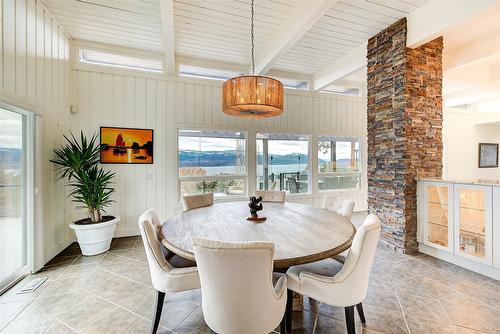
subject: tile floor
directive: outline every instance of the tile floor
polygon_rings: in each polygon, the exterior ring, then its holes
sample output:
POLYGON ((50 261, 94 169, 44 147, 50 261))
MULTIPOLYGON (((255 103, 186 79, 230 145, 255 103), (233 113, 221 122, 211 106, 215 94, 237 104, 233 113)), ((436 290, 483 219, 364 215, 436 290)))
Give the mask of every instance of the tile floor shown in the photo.
MULTIPOLYGON (((79 256, 79 247, 74 243, 54 259, 39 273, 26 278, 12 289, 0 297, 0 333, 6 333, 148 333, 152 316, 155 293, 150 284, 147 264, 142 243, 138 237, 114 239, 110 252, 92 257, 79 256), (15 292, 35 276, 48 276, 49 280, 33 293, 20 295, 15 292)), ((383 247, 378 248, 371 275, 368 295, 364 303, 367 326, 356 325, 358 333, 376 334, 383 333, 410 333, 414 334, 451 333, 500 333, 500 282, 488 278, 422 254, 409 256, 396 253, 383 247)), ((161 333, 208 333, 208 328, 204 323, 200 303, 201 295, 200 291, 167 295, 161 322, 161 333)), ((293 333, 345 333, 343 309, 332 307, 304 298, 304 311, 294 313, 293 333)))

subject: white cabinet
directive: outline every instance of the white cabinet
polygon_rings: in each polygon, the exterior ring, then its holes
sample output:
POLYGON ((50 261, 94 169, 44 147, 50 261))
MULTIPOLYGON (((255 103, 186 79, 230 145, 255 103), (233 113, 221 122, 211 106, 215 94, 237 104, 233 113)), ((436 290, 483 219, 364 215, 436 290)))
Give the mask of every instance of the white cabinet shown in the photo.
POLYGON ((500 187, 493 187, 492 205, 493 211, 493 223, 492 230, 493 238, 492 253, 492 257, 493 267, 500 269, 500 187))
POLYGON ((423 205, 423 210, 419 211, 423 214, 422 221, 423 233, 421 242, 429 246, 450 252, 453 252, 454 243, 453 234, 453 184, 438 182, 425 182, 421 191, 423 197, 421 203, 419 200, 419 205, 423 205))
POLYGON ((455 254, 473 261, 488 265, 492 265, 493 240, 492 187, 488 186, 459 184, 455 184, 453 201, 454 205, 455 248, 454 250, 455 254))

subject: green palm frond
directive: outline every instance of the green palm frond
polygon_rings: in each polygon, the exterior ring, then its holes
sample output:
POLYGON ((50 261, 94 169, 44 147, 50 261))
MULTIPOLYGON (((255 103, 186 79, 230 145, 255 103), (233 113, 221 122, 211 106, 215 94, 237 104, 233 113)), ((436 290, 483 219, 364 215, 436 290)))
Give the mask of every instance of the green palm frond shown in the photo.
POLYGON ((115 190, 113 186, 114 172, 104 170, 99 164, 100 157, 100 153, 103 148, 98 142, 98 137, 95 133, 89 141, 81 131, 79 141, 71 132, 70 136, 64 136, 66 143, 59 148, 53 150, 56 158, 49 160, 57 165, 56 169, 59 179, 68 179, 67 185, 72 187, 68 197, 72 197, 72 201, 76 203, 81 203, 80 208, 86 208, 88 212, 97 211, 100 218, 100 212, 106 207, 113 203, 112 195, 115 190))

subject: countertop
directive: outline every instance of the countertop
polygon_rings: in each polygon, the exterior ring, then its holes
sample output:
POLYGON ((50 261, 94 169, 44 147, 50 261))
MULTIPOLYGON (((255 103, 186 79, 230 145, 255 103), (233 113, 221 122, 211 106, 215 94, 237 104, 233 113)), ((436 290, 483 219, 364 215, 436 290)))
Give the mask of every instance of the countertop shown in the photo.
POLYGON ((438 182, 451 183, 464 184, 483 185, 496 186, 500 186, 500 179, 455 179, 451 178, 431 177, 421 177, 423 178, 418 178, 418 181, 425 181, 438 182))

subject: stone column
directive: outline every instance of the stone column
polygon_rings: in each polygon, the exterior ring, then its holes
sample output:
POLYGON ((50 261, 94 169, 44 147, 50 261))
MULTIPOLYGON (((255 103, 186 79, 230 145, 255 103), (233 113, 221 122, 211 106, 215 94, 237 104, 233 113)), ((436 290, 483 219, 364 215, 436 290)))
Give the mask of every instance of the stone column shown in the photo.
POLYGON ((416 212, 416 176, 441 176, 442 172, 442 56, 443 42, 441 37, 414 49, 406 48, 406 19, 402 19, 370 39, 368 43, 368 92, 368 203, 369 211, 378 215, 383 223, 381 242, 402 252, 412 252, 417 250, 416 231, 417 227, 416 212))

